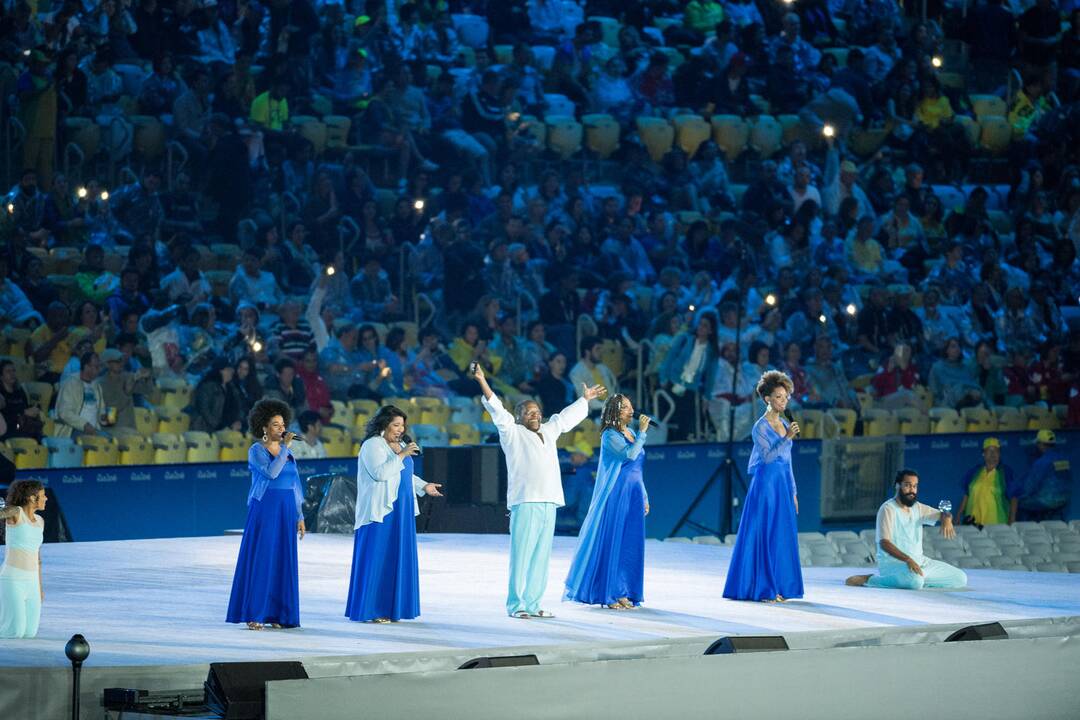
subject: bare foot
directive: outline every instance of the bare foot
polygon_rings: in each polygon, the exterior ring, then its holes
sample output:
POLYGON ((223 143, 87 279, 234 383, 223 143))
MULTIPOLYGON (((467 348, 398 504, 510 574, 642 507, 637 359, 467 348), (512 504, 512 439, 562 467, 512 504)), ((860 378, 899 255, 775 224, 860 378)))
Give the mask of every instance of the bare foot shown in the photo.
POLYGON ((854 575, 849 577, 845 580, 845 584, 849 586, 865 586, 872 575, 854 575))

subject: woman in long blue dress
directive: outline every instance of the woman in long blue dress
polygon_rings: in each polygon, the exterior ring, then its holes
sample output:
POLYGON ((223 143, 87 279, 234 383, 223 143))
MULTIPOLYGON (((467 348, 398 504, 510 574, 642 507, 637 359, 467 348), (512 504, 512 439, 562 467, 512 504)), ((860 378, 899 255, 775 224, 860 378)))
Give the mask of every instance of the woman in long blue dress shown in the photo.
POLYGON ((369 422, 358 458, 356 516, 352 568, 345 615, 351 620, 384 623, 419 617, 419 581, 415 517, 419 513, 415 495, 440 496, 440 484, 426 483, 413 473, 413 456, 419 453, 419 447, 405 435, 407 415, 395 406, 383 406, 369 422))
POLYGON ((299 604, 297 538, 302 539, 306 531, 302 513, 303 494, 295 460, 288 446, 296 434, 285 430, 291 420, 291 408, 279 400, 263 399, 256 403, 248 417, 251 431, 259 440, 249 448, 248 464, 253 478, 248 499, 249 508, 237 562, 227 614, 227 623, 246 623, 249 629, 258 630, 267 625, 275 628, 299 626, 299 604))
POLYGON ((608 400, 602 415, 601 451, 596 482, 590 507, 579 536, 579 544, 566 581, 565 599, 588 604, 600 604, 612 609, 631 609, 643 602, 643 584, 645 517, 649 511, 648 497, 643 482, 644 447, 649 421, 647 415, 640 416, 637 436, 629 427, 634 411, 630 398, 617 393, 608 400))
POLYGON ((773 370, 763 374, 755 390, 767 405, 766 411, 755 424, 752 431, 753 447, 748 467, 750 485, 744 501, 741 519, 723 594, 725 598, 740 600, 782 601, 803 596, 803 585, 798 550, 797 519, 798 508, 797 491, 791 465, 792 441, 799 431, 798 425, 783 418, 794 385, 785 373, 773 370))

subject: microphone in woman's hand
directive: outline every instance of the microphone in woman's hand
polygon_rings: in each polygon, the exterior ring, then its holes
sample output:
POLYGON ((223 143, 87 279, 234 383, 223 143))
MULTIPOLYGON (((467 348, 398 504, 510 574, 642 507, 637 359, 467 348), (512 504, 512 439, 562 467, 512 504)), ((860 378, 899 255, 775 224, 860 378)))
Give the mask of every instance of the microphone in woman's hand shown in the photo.
MULTIPOLYGON (((786 420, 790 423, 794 423, 795 421, 793 416, 790 410, 785 408, 784 413, 783 413, 786 420)), ((795 434, 797 435, 800 433, 796 432, 795 434)))
MULTIPOLYGON (((406 433, 401 436, 401 443, 406 446, 415 441, 406 433)), ((416 456, 422 456, 422 449, 417 444, 417 449, 416 456)))

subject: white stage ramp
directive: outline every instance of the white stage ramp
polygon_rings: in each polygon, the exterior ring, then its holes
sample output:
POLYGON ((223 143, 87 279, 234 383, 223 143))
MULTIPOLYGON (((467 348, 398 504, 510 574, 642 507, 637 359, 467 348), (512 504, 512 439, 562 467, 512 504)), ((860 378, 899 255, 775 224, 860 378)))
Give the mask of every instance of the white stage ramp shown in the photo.
MULTIPOLYGON (((843 580, 853 568, 806 568, 806 598, 781 604, 731 602, 720 597, 731 548, 650 541, 646 547, 646 604, 637 611, 615 611, 560 602, 563 581, 576 540, 556 537, 546 607, 558 616, 551 620, 514 620, 504 614, 508 537, 488 535, 420 535, 421 618, 389 625, 351 623, 344 616, 352 536, 310 535, 300 543, 301 629, 254 632, 223 622, 240 537, 222 537, 45 545, 43 551, 46 599, 39 636, 32 640, 0 640, 0 718, 29 718, 27 708, 41 708, 38 718, 63 718, 68 674, 63 645, 76 632, 84 634, 93 648, 84 670, 84 717, 101 718, 96 699, 101 687, 181 688, 199 686, 211 661, 303 659, 312 677, 455 667, 452 663, 496 649, 525 648, 597 657, 697 654, 716 636, 735 634, 786 634, 792 647, 833 647, 846 641, 865 645, 868 637, 901 637, 900 629, 929 625, 963 625, 996 620, 1020 628, 1030 619, 1080 616, 1080 575, 971 570, 967 591, 895 591, 845 587, 843 580)), ((1062 635, 1075 635, 1078 625, 1065 622, 1062 635)))

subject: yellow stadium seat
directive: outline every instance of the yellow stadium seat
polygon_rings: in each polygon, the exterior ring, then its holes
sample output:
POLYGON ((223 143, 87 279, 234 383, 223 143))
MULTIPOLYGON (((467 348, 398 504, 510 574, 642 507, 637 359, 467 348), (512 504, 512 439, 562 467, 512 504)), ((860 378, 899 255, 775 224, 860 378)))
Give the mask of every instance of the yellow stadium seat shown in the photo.
POLYGON ((134 410, 136 431, 144 437, 149 438, 151 434, 157 431, 159 421, 152 409, 137 406, 134 410))
POLYGON ((669 68, 673 73, 685 60, 685 56, 678 50, 669 46, 661 46, 654 48, 654 51, 658 52, 667 56, 669 61, 669 68))
POLYGON ((38 469, 48 467, 48 450, 32 438, 8 438, 7 443, 8 447, 14 457, 14 462, 17 469, 38 469))
POLYGON ((154 464, 181 464, 186 462, 187 450, 181 434, 174 432, 157 432, 152 434, 151 441, 154 451, 154 464))
POLYGON ((157 384, 162 393, 162 400, 161 405, 168 408, 183 409, 187 407, 191 404, 193 392, 193 388, 185 382, 168 379, 159 379, 157 384))
POLYGON ((992 409, 996 418, 998 431, 1022 431, 1027 429, 1028 418, 1019 408, 1011 406, 997 406, 992 409))
POLYGON ((450 442, 451 446, 470 445, 480 444, 480 434, 478 429, 472 425, 461 423, 454 423, 447 426, 447 431, 450 438, 450 442))
POLYGON ((359 414, 363 414, 368 416, 372 416, 379 410, 379 403, 373 400, 367 399, 355 399, 349 401, 349 404, 354 413, 359 414))
POLYGON ((243 433, 232 430, 220 430, 215 435, 219 448, 219 460, 225 462, 233 462, 246 461, 249 448, 251 444, 243 433))
POLYGON ((323 428, 320 438, 326 448, 328 456, 337 458, 353 456, 354 439, 342 429, 327 426, 323 428))
POLYGON ((953 433, 961 433, 966 431, 966 425, 956 410, 952 408, 938 407, 932 407, 929 412, 929 416, 931 423, 931 431, 934 434, 953 433))
POLYGON ((547 127, 540 119, 535 116, 529 115, 522 115, 520 119, 523 128, 525 128, 527 135, 533 138, 537 146, 545 147, 547 139, 547 127))
POLYGON ((583 126, 572 117, 567 115, 550 115, 545 118, 547 141, 547 147, 565 160, 569 158, 581 150, 584 133, 583 126))
POLYGON ((118 464, 125 466, 146 465, 153 464, 155 459, 154 448, 148 436, 144 436, 140 434, 129 434, 116 437, 116 444, 118 452, 118 464))
POLYGON ((26 382, 21 385, 25 391, 31 403, 36 406, 44 412, 48 411, 51 399, 55 388, 53 384, 42 382, 26 382))
POLYGON ((822 54, 833 56, 837 63, 837 67, 840 68, 846 67, 848 54, 851 49, 847 47, 829 47, 821 49, 822 54))
POLYGON ((894 412, 900 424, 899 428, 901 433, 907 435, 930 434, 930 419, 926 412, 919 408, 902 408, 894 412))
POLYGON ((327 147, 328 128, 326 124, 314 116, 299 115, 290 118, 290 124, 296 128, 298 135, 311 143, 316 157, 320 157, 327 147))
POLYGON ((238 244, 228 243, 215 243, 210 245, 210 250, 215 259, 215 267, 220 270, 235 271, 235 269, 240 263, 242 255, 242 249, 238 244))
POLYGON ((82 435, 76 439, 76 443, 83 447, 83 467, 116 466, 119 462, 119 452, 116 444, 112 439, 99 436, 82 435))
POLYGON ((660 162, 673 147, 675 136, 675 130, 668 121, 662 118, 642 116, 636 119, 636 126, 642 142, 654 162, 660 162))
POLYGON ((624 348, 621 342, 613 340, 605 340, 601 343, 600 350, 601 360, 613 373, 617 378, 622 375, 624 367, 624 348))
POLYGON ((803 140, 808 146, 813 147, 817 141, 817 137, 812 137, 812 133, 803 123, 801 119, 798 115, 788 114, 780 114, 776 118, 782 128, 782 143, 786 146, 797 140, 803 140))
POLYGON ((988 115, 980 120, 980 145, 992 154, 1001 154, 1007 151, 1012 139, 1012 128, 1007 119, 999 115, 988 115))
POLYGON ((163 433, 182 433, 188 431, 190 425, 191 417, 181 409, 163 406, 157 406, 156 411, 159 421, 157 431, 163 433))
POLYGON ((212 293, 218 297, 227 298, 229 294, 228 288, 232 276, 235 272, 224 270, 211 270, 203 272, 211 287, 212 293))
POLYGON ((711 126, 700 115, 676 115, 672 121, 675 129, 677 145, 692 158, 702 143, 710 139, 712 132, 711 126))
POLYGON ((855 428, 857 417, 856 413, 853 409, 839 408, 829 408, 825 413, 836 422, 838 435, 842 437, 853 437, 855 433, 855 428))
POLYGON ((729 163, 736 160, 747 147, 750 136, 750 125, 742 117, 735 115, 714 115, 711 120, 714 141, 724 153, 729 163))
POLYGON ((587 148, 602 159, 608 158, 618 150, 621 130, 619 124, 612 116, 605 114, 587 114, 582 117, 582 123, 585 129, 585 143, 587 148))
POLYGON ((749 146, 756 151, 762 159, 768 158, 775 154, 782 146, 782 128, 774 117, 767 115, 760 115, 750 128, 749 146))
POLYGON ((400 321, 389 324, 389 329, 401 328, 405 333, 404 346, 408 348, 416 347, 419 343, 419 324, 413 321, 400 321))
POLYGON ((868 157, 874 154, 878 151, 888 138, 891 131, 891 128, 875 128, 871 129, 856 129, 852 132, 849 145, 853 153, 861 157, 868 157))
POLYGON ((864 409, 862 413, 863 425, 863 435, 874 437, 899 434, 899 423, 896 417, 891 411, 883 409, 864 409))
POLYGON ((960 414, 968 432, 992 432, 998 430, 997 420, 996 416, 988 409, 984 407, 969 407, 961 410, 960 414))
POLYGON ((979 124, 971 117, 960 115, 956 115, 954 121, 963 128, 968 141, 973 148, 978 145, 981 130, 979 124))
POLYGON ((351 126, 351 119, 345 116, 331 115, 327 115, 322 119, 326 126, 327 135, 326 146, 326 150, 340 150, 348 147, 348 137, 351 126))
POLYGON ((793 413, 800 426, 800 434, 803 439, 813 439, 821 437, 821 428, 824 412, 821 410, 800 408, 793 413))
POLYGON ((186 458, 187 462, 197 463, 219 462, 220 447, 216 438, 208 433, 200 431, 186 431, 182 435, 187 451, 186 458))
POLYGON ((971 105, 980 124, 986 116, 1006 116, 1008 112, 1007 106, 1004 100, 1000 97, 993 95, 974 94, 970 96, 971 105))
POLYGON ((1055 414, 1048 408, 1041 405, 1032 404, 1023 407, 1023 412, 1027 418, 1027 427, 1029 430, 1050 429, 1052 430, 1060 428, 1060 422, 1055 414))

